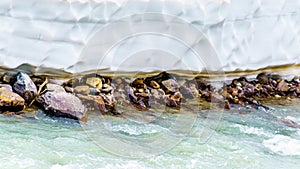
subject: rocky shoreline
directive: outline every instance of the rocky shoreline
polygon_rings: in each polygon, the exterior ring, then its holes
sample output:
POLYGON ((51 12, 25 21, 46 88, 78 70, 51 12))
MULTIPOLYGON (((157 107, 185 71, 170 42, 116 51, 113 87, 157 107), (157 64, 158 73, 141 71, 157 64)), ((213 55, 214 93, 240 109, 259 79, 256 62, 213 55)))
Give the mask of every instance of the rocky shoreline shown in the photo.
POLYGON ((59 82, 46 76, 42 76, 30 75, 23 72, 14 73, 6 72, 0 75, 0 112, 3 114, 16 114, 22 118, 22 113, 29 109, 42 109, 47 115, 59 117, 69 118, 85 122, 88 120, 88 111, 95 111, 102 114, 119 115, 123 113, 116 105, 126 107, 141 112, 152 110, 156 107, 167 107, 173 110, 180 110, 181 108, 190 104, 196 104, 202 110, 209 109, 214 105, 222 109, 230 110, 233 105, 254 109, 262 108, 268 111, 268 107, 259 102, 263 99, 279 99, 300 98, 300 81, 299 77, 295 77, 291 80, 286 80, 276 74, 270 74, 262 73, 258 74, 256 78, 250 80, 244 77, 236 78, 229 82, 217 85, 205 78, 200 77, 186 78, 178 75, 165 72, 158 73, 155 75, 135 78, 123 77, 105 76, 98 74, 90 74, 75 78, 67 79, 62 82, 59 82))

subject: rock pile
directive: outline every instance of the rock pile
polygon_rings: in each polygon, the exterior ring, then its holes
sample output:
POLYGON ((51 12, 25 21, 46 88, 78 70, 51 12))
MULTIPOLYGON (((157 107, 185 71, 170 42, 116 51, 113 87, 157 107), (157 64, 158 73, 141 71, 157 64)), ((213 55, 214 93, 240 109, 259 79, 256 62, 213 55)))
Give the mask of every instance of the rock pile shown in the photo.
POLYGON ((21 72, 16 74, 10 73, 6 73, 0 76, 0 112, 8 111, 13 112, 21 111, 32 104, 42 110, 49 115, 74 119, 82 121, 87 121, 88 110, 99 112, 105 114, 117 115, 123 113, 116 109, 116 105, 121 105, 125 107, 132 107, 139 111, 149 110, 158 104, 175 109, 180 109, 183 103, 188 103, 191 101, 197 101, 201 109, 201 102, 213 103, 217 103, 221 108, 230 109, 232 105, 237 105, 245 107, 256 108, 262 107, 268 109, 258 101, 261 99, 274 98, 293 98, 300 97, 300 78, 296 77, 289 81, 285 80, 278 75, 262 73, 258 74, 255 79, 249 80, 245 77, 241 77, 233 80, 228 84, 224 83, 223 87, 217 88, 204 78, 199 77, 189 80, 182 77, 170 74, 166 72, 162 72, 154 76, 132 79, 124 77, 110 77, 97 74, 89 74, 79 78, 74 78, 67 81, 61 85, 50 83, 43 77, 31 75, 21 72))

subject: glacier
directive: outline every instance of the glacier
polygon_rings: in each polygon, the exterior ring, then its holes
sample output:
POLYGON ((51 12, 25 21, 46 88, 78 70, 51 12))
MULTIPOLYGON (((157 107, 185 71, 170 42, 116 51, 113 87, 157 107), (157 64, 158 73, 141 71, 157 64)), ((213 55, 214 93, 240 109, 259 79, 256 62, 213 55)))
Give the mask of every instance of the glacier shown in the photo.
MULTIPOLYGON (((126 71, 130 70, 147 71, 158 69, 186 69, 200 71, 204 69, 210 69, 218 71, 254 70, 272 66, 296 64, 300 64, 300 0, 294 0, 178 0, 0 0, 0 65, 9 68, 13 68, 25 63, 40 67, 48 67, 60 69, 73 73, 97 69, 102 69, 126 71), (174 26, 168 29, 169 18, 178 18, 186 26, 195 28, 204 37, 201 49, 203 56, 201 61, 191 52, 185 52, 200 41, 186 45, 179 39, 175 39, 164 35, 172 30, 172 35, 177 34, 184 38, 189 34, 188 30, 174 26), (95 35, 105 47, 101 47, 97 50, 85 50, 95 35), (120 36, 131 30, 131 37, 121 41, 110 42, 111 38, 117 40, 116 36, 120 36), (132 31, 132 27, 142 22, 147 23, 132 31), (211 60, 205 53, 215 53, 215 58, 211 60), (150 20, 157 19, 161 24, 153 25, 150 20), (135 33, 142 27, 145 32, 135 33), (153 28, 155 34, 150 34, 153 28), (87 51, 87 55, 82 54, 87 51)), ((191 37, 197 36, 197 32, 190 33, 191 37)))

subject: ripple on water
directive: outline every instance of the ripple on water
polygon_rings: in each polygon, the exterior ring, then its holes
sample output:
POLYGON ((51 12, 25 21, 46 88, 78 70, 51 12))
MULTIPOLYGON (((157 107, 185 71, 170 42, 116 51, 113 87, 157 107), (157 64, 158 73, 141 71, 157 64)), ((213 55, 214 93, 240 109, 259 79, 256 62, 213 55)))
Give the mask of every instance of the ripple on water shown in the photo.
POLYGON ((263 140, 263 145, 267 148, 272 152, 277 154, 289 156, 300 156, 300 140, 294 139, 290 137, 281 135, 275 135, 275 136, 271 138, 264 141, 263 140))

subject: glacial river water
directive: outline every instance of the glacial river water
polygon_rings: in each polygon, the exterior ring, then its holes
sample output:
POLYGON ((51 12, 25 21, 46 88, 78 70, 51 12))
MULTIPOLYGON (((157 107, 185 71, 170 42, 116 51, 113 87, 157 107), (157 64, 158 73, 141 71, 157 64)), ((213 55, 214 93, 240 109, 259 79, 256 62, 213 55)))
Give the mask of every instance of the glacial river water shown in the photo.
MULTIPOLYGON (((88 124, 79 124, 69 120, 53 118, 45 116, 42 112, 38 112, 36 116, 39 120, 28 117, 23 119, 8 116, 0 115, 0 168, 77 168, 105 168, 109 169, 114 168, 185 168, 285 168, 294 169, 299 168, 300 164, 300 129, 290 128, 278 119, 282 118, 291 120, 300 123, 300 112, 299 101, 287 101, 284 106, 268 104, 274 109, 270 111, 258 110, 242 110, 238 108, 223 113, 217 127, 212 129, 208 141, 199 140, 199 132, 205 127, 203 122, 207 122, 207 114, 198 112, 197 118, 190 132, 171 150, 161 154, 146 158, 129 158, 116 155, 108 152, 88 134, 89 130, 93 130, 100 126, 97 125, 97 115, 90 115, 88 124)), ((158 121, 145 124, 134 121, 127 122, 110 116, 106 116, 101 119, 110 126, 105 129, 113 133, 120 133, 134 138, 144 136, 153 135, 170 130, 163 124, 168 123, 168 119, 162 118, 158 121)), ((210 123, 216 123, 212 118, 210 123)), ((115 146, 112 142, 110 146, 115 146)))

